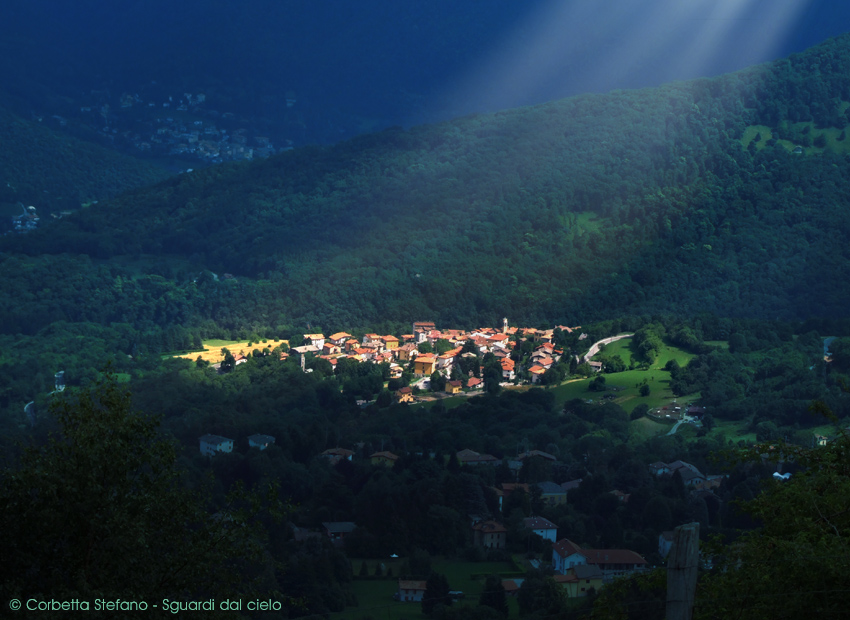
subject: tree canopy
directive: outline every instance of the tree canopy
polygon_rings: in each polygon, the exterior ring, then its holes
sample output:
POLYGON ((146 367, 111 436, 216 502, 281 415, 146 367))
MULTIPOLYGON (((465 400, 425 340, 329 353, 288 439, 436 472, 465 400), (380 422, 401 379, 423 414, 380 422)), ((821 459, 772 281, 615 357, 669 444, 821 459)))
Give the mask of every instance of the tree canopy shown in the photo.
POLYGON ((6 601, 12 598, 48 600, 58 598, 144 600, 223 597, 251 593, 264 579, 259 497, 236 493, 216 507, 204 492, 188 490, 181 482, 173 444, 159 435, 156 419, 131 411, 129 395, 108 378, 94 389, 63 400, 53 409, 59 430, 46 445, 27 448, 18 467, 4 470, 0 482, 0 528, 5 534, 0 540, 0 594, 6 601))

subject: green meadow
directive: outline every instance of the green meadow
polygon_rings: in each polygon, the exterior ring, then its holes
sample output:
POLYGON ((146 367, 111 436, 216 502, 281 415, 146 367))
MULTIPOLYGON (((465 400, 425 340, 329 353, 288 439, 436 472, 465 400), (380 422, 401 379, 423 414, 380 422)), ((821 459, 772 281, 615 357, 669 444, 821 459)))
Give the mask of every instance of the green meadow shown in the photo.
MULTIPOLYGON (((850 142, 847 138, 845 130, 834 127, 819 128, 812 121, 806 122, 791 123, 783 122, 778 133, 787 139, 777 139, 777 143, 790 151, 799 146, 803 147, 803 153, 808 154, 822 153, 826 150, 842 154, 850 153, 850 142), (822 135, 822 142, 817 142, 822 135)), ((765 125, 753 125, 746 127, 741 138, 741 143, 745 149, 758 137, 754 147, 759 151, 765 148, 768 141, 776 137, 773 129, 765 125)), ((850 106, 850 102, 842 102, 842 112, 850 106)))
MULTIPOLYGON (((352 566, 355 576, 349 587, 356 597, 358 603, 356 607, 348 607, 342 612, 330 615, 337 620, 367 618, 395 620, 422 620, 421 604, 417 602, 402 602, 393 600, 393 595, 398 589, 398 575, 404 562, 402 558, 383 560, 365 560, 369 575, 373 575, 377 564, 383 562, 388 569, 392 570, 393 578, 379 578, 371 577, 366 579, 357 577, 363 563, 363 559, 352 559, 352 566)), ((432 569, 446 576, 451 589, 464 592, 463 604, 476 606, 487 574, 511 575, 518 571, 513 562, 472 562, 442 558, 435 558, 432 563, 432 569)), ((509 601, 512 616, 517 614, 515 602, 509 601)))
POLYGON ((720 435, 726 440, 736 444, 740 441, 747 443, 756 443, 756 433, 748 431, 749 419, 746 420, 717 420, 715 428, 711 432, 712 436, 720 435))
MULTIPOLYGON (((669 386, 671 374, 663 369, 669 361, 674 359, 682 366, 686 365, 695 355, 677 347, 665 345, 656 360, 648 370, 628 370, 618 373, 604 374, 607 389, 604 393, 588 390, 592 378, 568 381, 552 389, 555 394, 557 404, 561 405, 570 400, 577 398, 587 400, 600 401, 605 394, 614 396, 613 401, 630 413, 639 403, 646 403, 651 409, 668 403, 675 397, 669 386), (645 397, 640 395, 640 388, 645 380, 650 389, 650 394, 645 397)), ((639 358, 633 348, 631 337, 610 344, 593 359, 598 359, 602 356, 620 356, 628 367, 632 362, 639 363, 639 358)), ((679 402, 691 402, 697 399, 699 395, 690 395, 679 402)))

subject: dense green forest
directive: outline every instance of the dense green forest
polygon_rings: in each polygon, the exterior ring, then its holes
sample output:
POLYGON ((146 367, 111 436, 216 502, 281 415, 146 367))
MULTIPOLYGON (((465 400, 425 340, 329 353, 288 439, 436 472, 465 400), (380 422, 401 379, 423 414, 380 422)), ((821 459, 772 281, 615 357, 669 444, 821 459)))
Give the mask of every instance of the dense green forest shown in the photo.
POLYGON ((770 146, 742 145, 745 128, 762 123, 781 135, 783 123, 810 122, 814 128, 844 128, 850 47, 845 36, 784 60, 725 76, 650 89, 581 96, 539 106, 405 130, 393 129, 326 148, 301 149, 249 165, 227 165, 183 175, 98 205, 29 238, 3 240, 6 251, 32 254, 74 253, 115 261, 149 255, 178 257, 195 270, 234 273, 247 293, 268 298, 261 309, 224 311, 249 313, 268 326, 272 314, 296 321, 356 325, 428 315, 450 324, 490 321, 505 314, 525 322, 583 320, 635 311, 692 313, 706 309, 722 315, 798 318, 841 315, 847 303, 846 289, 835 283, 847 279, 846 233, 847 157, 827 144, 795 154, 777 140, 770 146))
POLYGON ((82 204, 111 198, 124 191, 158 182, 170 174, 152 163, 121 154, 115 151, 49 128, 37 120, 28 120, 16 115, 4 108, 0 108, 0 179, 0 214, 3 218, 0 233, 7 229, 8 216, 21 214, 17 202, 36 206, 42 216, 64 210, 78 209, 82 204))

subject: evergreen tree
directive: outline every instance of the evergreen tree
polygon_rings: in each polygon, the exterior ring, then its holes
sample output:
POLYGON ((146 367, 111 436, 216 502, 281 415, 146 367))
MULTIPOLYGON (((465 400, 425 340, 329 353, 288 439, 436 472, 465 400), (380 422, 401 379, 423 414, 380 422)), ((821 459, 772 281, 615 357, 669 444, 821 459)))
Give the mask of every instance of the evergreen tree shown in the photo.
POLYGON ((760 465, 767 454, 778 461, 793 462, 800 469, 787 480, 771 482, 764 491, 744 504, 744 508, 761 525, 758 529, 746 533, 735 541, 734 547, 711 549, 724 559, 721 566, 700 583, 695 617, 707 620, 732 617, 757 620, 770 618, 841 617, 850 605, 850 594, 846 586, 850 565, 850 545, 847 534, 850 529, 850 512, 847 508, 847 499, 850 494, 850 434, 837 427, 838 437, 824 446, 805 448, 781 444, 759 445, 743 451, 742 459, 760 465))
POLYGON ((507 616, 509 611, 507 602, 506 593, 500 578, 496 575, 487 576, 484 587, 479 600, 479 605, 490 607, 496 610, 503 616, 507 616))
POLYGON ((263 563, 259 541, 258 500, 244 494, 233 495, 212 514, 207 510, 212 500, 203 493, 189 491, 180 484, 174 446, 159 435, 157 420, 131 411, 129 394, 120 389, 110 374, 103 382, 90 391, 62 399, 53 409, 60 433, 43 447, 27 449, 18 467, 0 472, 0 569, 0 594, 6 602, 12 598, 61 598, 143 600, 166 596, 200 597, 214 591, 229 596, 254 593, 263 563))
POLYGON ((442 605, 447 606, 451 605, 451 598, 449 595, 450 588, 446 576, 440 573, 432 572, 426 582, 426 589, 422 601, 422 610, 424 614, 431 615, 434 609, 438 605, 442 605))

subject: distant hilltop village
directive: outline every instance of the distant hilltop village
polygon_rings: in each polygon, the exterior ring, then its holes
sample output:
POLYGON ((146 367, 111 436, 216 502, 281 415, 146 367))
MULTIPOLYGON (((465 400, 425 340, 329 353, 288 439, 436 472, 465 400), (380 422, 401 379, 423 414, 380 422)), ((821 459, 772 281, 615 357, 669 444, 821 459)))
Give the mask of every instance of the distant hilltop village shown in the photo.
MULTIPOLYGON (((30 205, 25 207, 22 203, 18 203, 21 208, 22 213, 18 215, 12 216, 12 232, 20 234, 30 232, 37 229, 41 221, 35 206, 30 205)), ((50 214, 55 219, 60 219, 72 213, 71 211, 62 211, 58 214, 50 214)))
MULTIPOLYGON (((445 392, 452 393, 483 388, 483 381, 464 359, 475 358, 491 353, 500 362, 502 381, 516 382, 522 373, 525 382, 533 384, 540 383, 544 374, 560 359, 564 352, 555 345, 556 329, 569 334, 581 328, 560 325, 546 330, 508 326, 508 319, 504 318, 500 329, 487 327, 469 331, 449 329, 438 330, 433 322, 421 321, 412 323, 411 333, 399 336, 368 333, 359 341, 346 332, 340 332, 327 336, 323 334, 304 334, 303 345, 292 348, 281 356, 296 355, 306 372, 306 358, 311 355, 325 359, 333 366, 346 358, 366 362, 390 364, 390 378, 399 378, 407 368, 419 381, 417 387, 430 389, 428 381, 433 375, 454 379, 446 382, 445 392), (527 364, 521 369, 510 355, 517 341, 531 342, 533 346, 527 364)), ((411 390, 407 388, 399 395, 402 400, 411 390)))
POLYGON ((12 217, 13 229, 15 233, 24 233, 34 230, 38 227, 40 220, 35 207, 33 206, 24 207, 23 204, 19 203, 22 209, 22 213, 12 217))
MULTIPOLYGON (((220 112, 208 107, 205 93, 189 93, 165 95, 153 82, 138 93, 123 93, 118 97, 108 91, 92 91, 73 118, 56 115, 35 118, 57 128, 67 128, 69 120, 82 123, 96 130, 101 138, 113 145, 142 153, 195 159, 214 164, 229 161, 243 161, 267 157, 293 148, 293 140, 285 140, 284 146, 276 147, 268 136, 252 134, 250 120, 230 112, 220 112)), ((288 92, 286 102, 286 108, 291 108, 298 103, 294 92, 288 92)))

